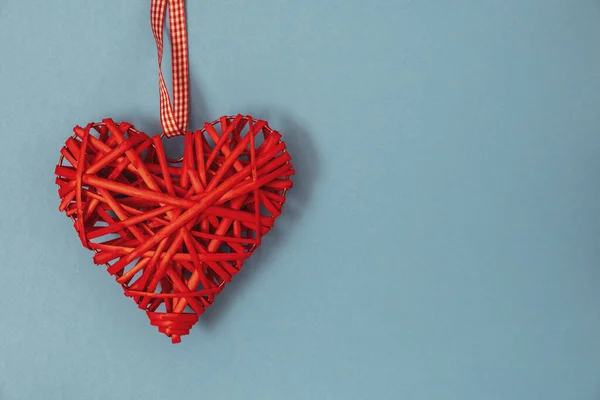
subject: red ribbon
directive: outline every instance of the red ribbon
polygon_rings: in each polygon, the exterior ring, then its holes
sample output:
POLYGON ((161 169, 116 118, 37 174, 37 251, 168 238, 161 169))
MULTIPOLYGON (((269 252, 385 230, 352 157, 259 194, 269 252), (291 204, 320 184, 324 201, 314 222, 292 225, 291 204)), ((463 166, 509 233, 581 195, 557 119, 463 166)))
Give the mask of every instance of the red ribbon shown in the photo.
POLYGON ((189 110, 189 67, 186 20, 185 13, 185 0, 151 0, 151 25, 157 48, 158 57, 160 107, 160 117, 164 135, 170 137, 184 134, 187 130, 189 110), (165 19, 165 14, 168 7, 169 27, 171 42, 173 105, 172 104, 162 71, 163 42, 165 19))

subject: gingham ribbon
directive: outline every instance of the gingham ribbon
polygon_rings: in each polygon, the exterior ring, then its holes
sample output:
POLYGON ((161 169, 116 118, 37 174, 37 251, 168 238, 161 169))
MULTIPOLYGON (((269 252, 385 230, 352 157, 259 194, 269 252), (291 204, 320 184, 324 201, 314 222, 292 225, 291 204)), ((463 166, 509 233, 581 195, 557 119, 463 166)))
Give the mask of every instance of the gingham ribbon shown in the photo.
POLYGON ((188 125, 189 103, 189 77, 187 31, 185 13, 185 0, 151 0, 151 22, 153 34, 156 42, 158 57, 160 108, 160 117, 164 135, 170 137, 184 134, 188 125), (165 13, 168 6, 169 28, 171 40, 173 102, 172 106, 167 86, 161 69, 163 52, 163 36, 165 21, 165 13))

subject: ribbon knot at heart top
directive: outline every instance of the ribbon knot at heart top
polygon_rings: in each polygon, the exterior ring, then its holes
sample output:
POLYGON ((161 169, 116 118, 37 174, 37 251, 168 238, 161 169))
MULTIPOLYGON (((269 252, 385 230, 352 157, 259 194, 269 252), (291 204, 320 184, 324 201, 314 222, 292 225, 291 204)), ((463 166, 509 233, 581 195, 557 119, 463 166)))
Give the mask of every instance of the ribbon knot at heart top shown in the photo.
POLYGON ((94 263, 103 265, 141 309, 145 310, 153 326, 177 343, 186 335, 215 297, 242 267, 243 263, 261 243, 261 238, 271 230, 284 205, 286 193, 292 186, 290 176, 294 174, 290 156, 280 134, 263 121, 247 116, 224 116, 195 131, 188 131, 189 79, 184 0, 153 0, 151 7, 152 28, 157 45, 159 64, 160 117, 163 133, 151 137, 126 122, 116 122, 109 118, 74 129, 74 135, 66 141, 55 171, 61 200, 59 209, 73 220, 75 229, 83 245, 95 252, 94 263), (169 11, 173 66, 173 99, 172 103, 160 68, 163 48, 163 31, 167 7, 169 11), (184 138, 183 156, 176 161, 166 157, 161 138, 180 135, 184 138))

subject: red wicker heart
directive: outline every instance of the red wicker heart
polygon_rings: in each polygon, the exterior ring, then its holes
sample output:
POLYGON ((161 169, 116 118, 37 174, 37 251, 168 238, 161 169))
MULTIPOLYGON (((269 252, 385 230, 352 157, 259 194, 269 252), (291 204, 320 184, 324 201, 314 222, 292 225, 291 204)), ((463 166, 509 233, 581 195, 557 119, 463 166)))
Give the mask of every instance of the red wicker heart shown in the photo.
POLYGON ((84 246, 96 252, 93 262, 107 265, 107 270, 123 286, 125 294, 133 298, 141 309, 146 310, 152 324, 176 343, 186 334, 224 286, 241 268, 243 263, 261 243, 261 237, 270 231, 284 204, 286 191, 293 186, 289 177, 294 174, 289 155, 279 133, 269 128, 266 122, 239 115, 235 117, 223 117, 198 131, 185 133, 183 158, 172 161, 165 156, 160 136, 150 137, 127 123, 117 124, 109 119, 97 124, 91 123, 85 128, 76 127, 74 136, 68 139, 61 151, 61 159, 55 171, 61 199, 60 210, 73 219, 75 228, 84 246))

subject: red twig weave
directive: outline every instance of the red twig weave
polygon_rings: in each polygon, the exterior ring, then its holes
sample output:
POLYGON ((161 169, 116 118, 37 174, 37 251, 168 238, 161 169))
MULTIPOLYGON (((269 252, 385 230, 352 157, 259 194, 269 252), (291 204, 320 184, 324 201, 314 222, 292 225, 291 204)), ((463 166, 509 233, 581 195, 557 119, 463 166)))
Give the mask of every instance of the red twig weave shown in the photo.
POLYGON ((60 209, 73 219, 75 228, 84 246, 96 252, 93 260, 98 264, 106 264, 108 272, 122 285, 126 295, 133 298, 141 309, 146 310, 152 324, 176 343, 187 333, 225 285, 241 268, 243 263, 261 243, 261 237, 270 231, 284 204, 286 191, 292 186, 290 176, 294 174, 289 155, 279 133, 269 128, 266 122, 239 115, 235 117, 223 117, 198 131, 185 133, 183 158, 176 161, 167 159, 159 136, 149 137, 127 123, 116 123, 109 119, 97 124, 92 123, 83 128, 77 127, 62 149, 56 172, 61 200, 60 209))

